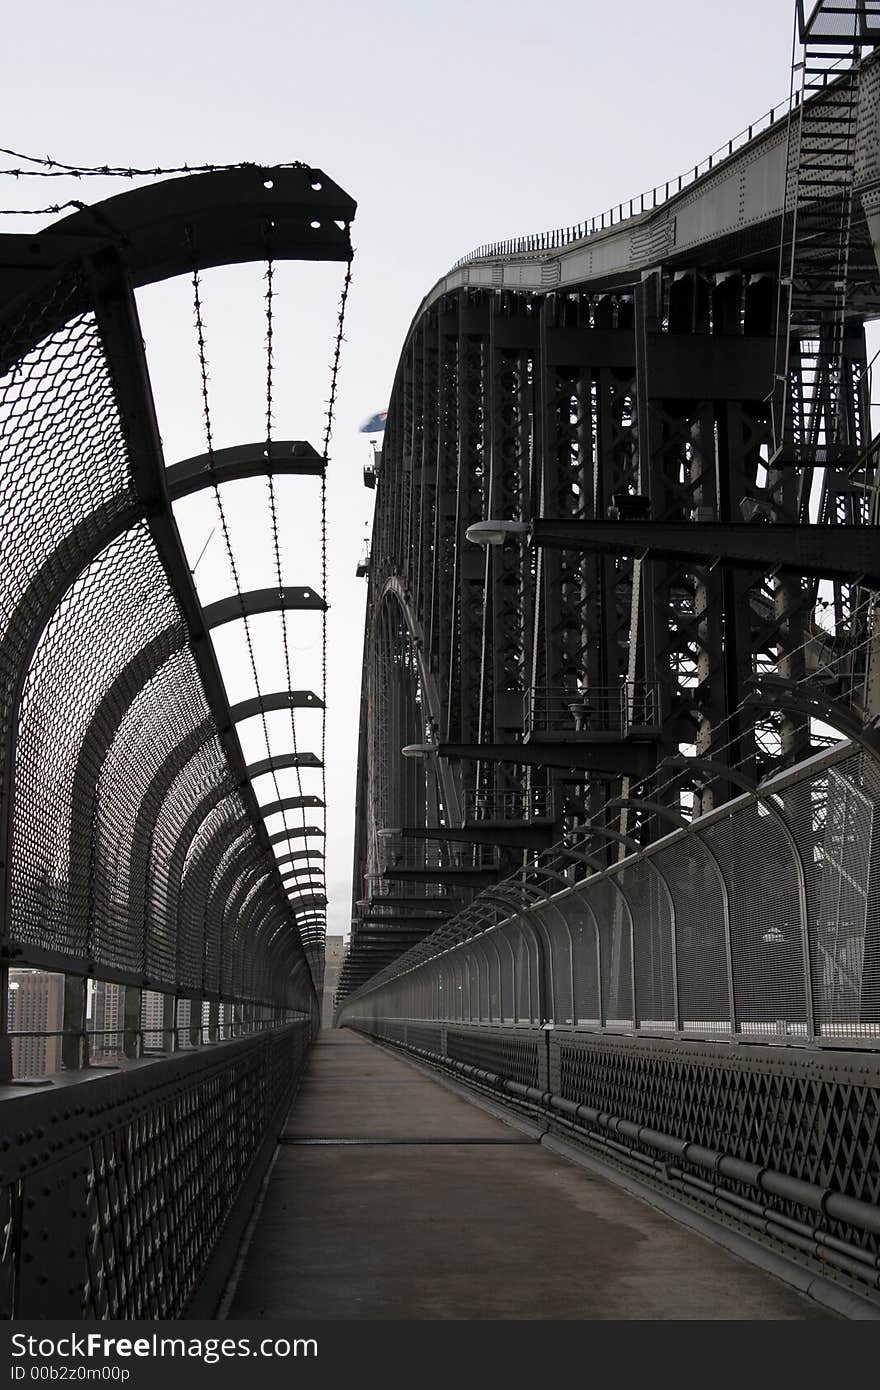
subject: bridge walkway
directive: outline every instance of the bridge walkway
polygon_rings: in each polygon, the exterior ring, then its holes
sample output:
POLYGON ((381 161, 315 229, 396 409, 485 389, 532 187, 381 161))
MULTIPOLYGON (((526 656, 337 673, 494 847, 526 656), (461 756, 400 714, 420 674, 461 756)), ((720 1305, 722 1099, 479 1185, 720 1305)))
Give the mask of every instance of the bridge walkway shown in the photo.
POLYGON ((320 1032, 284 1131, 225 1312, 232 1319, 589 1319, 813 1319, 834 1316, 780 1282, 678 1224, 656 1209, 561 1157, 394 1055, 348 1030, 320 1032))

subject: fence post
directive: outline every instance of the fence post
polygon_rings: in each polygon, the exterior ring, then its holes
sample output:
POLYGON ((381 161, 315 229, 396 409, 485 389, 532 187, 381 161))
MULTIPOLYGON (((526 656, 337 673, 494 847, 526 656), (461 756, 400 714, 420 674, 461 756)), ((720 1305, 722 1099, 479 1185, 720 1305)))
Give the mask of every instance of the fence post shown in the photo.
POLYGON ((198 1047, 202 1041, 202 1000, 193 998, 190 1001, 189 1030, 189 1042, 192 1047, 198 1047))
POLYGON ((88 1065, 89 1057, 88 1040, 86 1034, 86 1015, 87 979, 83 976, 65 975, 63 1013, 63 1030, 61 1056, 62 1065, 65 1070, 80 1070, 88 1065))
POLYGON ((728 980, 728 1002, 732 1034, 739 1034, 739 1021, 734 971, 729 897, 726 880, 717 856, 707 843, 703 836, 697 833, 695 837, 698 843, 702 846, 715 868, 718 878, 722 901, 722 906, 725 952, 728 980))
POLYGON ((126 985, 124 989, 123 1006, 123 1054, 126 1058, 135 1059, 141 1055, 142 1049, 141 1017, 142 999, 142 992, 139 987, 126 985))

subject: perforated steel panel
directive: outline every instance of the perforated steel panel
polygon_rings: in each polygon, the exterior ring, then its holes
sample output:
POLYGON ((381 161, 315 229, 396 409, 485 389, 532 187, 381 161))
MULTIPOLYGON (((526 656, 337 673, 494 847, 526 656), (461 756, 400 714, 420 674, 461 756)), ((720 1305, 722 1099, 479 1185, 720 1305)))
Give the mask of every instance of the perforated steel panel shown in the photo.
MULTIPOLYGON (((553 1044, 558 1050, 559 1095, 646 1127, 872 1204, 880 1201, 880 1092, 876 1075, 851 1064, 844 1073, 833 1059, 803 1053, 775 1054, 731 1051, 632 1044, 614 1046, 603 1040, 558 1036, 553 1044)), ((880 1254, 880 1236, 833 1221, 829 1229, 875 1255, 880 1254)), ((813 1214, 792 1200, 778 1199, 778 1210, 802 1221, 814 1219, 813 1214)), ((746 1192, 746 1184, 730 1183, 731 1191, 746 1192)))
POLYGON ((171 1319, 182 1315, 271 1123, 278 1123, 301 1068, 308 1044, 309 1026, 305 1019, 260 1037, 222 1045, 219 1049, 155 1063, 125 1075, 103 1077, 65 1091, 63 1107, 56 1096, 39 1093, 15 1102, 19 1140, 0 1170, 0 1317, 54 1316, 75 1319, 171 1319), (41 1241, 42 1228, 51 1229, 57 1240, 41 1241))
POLYGON ((513 1079, 524 1085, 537 1086, 539 1079, 539 1053, 537 1039, 533 1036, 511 1033, 506 1035, 475 1030, 464 1031, 450 1027, 447 1031, 447 1055, 451 1058, 513 1079))

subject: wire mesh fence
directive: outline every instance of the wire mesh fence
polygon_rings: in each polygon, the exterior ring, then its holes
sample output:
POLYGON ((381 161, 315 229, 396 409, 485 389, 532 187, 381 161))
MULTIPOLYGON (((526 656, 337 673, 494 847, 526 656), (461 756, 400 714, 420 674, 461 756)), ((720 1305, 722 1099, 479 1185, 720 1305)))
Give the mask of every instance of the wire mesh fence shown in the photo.
POLYGON ((309 1007, 304 979, 292 984, 292 967, 299 951, 295 925, 277 931, 287 905, 270 851, 261 846, 224 747, 187 616, 152 529, 148 484, 132 463, 131 425, 120 389, 120 366, 90 264, 77 262, 39 292, 0 312, 0 837, 2 942, 13 969, 0 1020, 15 1077, 35 1077, 128 1054, 148 1036, 135 1020, 99 1021, 86 1012, 91 995, 76 981, 91 976, 101 991, 139 991, 203 1000, 205 1008, 288 1010, 309 1007))
POLYGON ((487 922, 469 908, 344 1005, 339 1016, 463 1021, 492 1023, 549 1022, 568 1027, 819 1044, 842 1041, 880 1047, 880 894, 880 764, 873 754, 845 742, 632 853, 622 846, 619 859, 569 887, 535 893, 529 906, 510 889, 509 909, 497 908, 487 922))

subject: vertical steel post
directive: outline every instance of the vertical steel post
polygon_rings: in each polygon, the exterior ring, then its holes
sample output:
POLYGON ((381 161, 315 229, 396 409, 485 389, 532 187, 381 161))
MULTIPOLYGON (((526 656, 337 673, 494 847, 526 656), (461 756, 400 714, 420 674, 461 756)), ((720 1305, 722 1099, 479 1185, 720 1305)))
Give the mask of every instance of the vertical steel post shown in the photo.
POLYGON ((123 992, 123 1054, 126 1058, 135 1059, 141 1055, 143 1038, 141 1023, 142 991, 136 986, 125 985, 123 992))
POLYGON ((67 974, 64 983, 62 1054, 62 1065, 65 1070, 81 1070, 89 1064, 89 1051, 86 1027, 87 978, 83 976, 76 976, 67 974))

